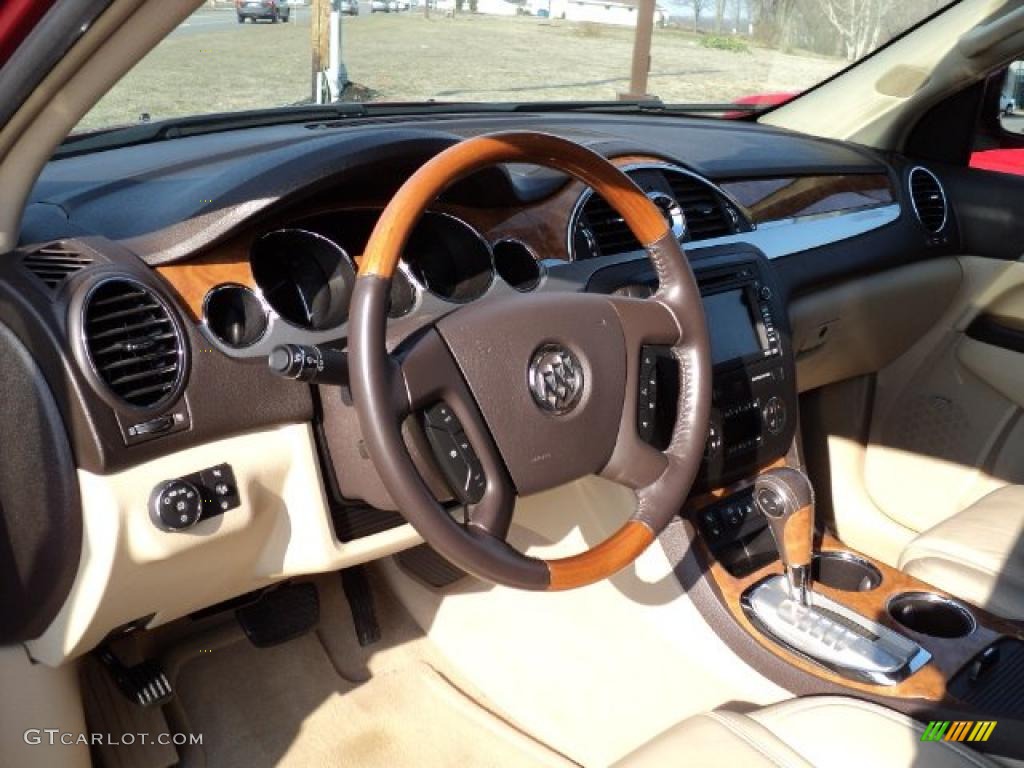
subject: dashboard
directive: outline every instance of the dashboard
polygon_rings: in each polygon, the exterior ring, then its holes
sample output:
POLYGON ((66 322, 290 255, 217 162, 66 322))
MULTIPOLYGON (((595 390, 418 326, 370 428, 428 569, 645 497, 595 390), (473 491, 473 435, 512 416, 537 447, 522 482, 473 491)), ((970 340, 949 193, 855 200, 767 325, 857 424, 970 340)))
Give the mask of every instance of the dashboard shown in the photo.
MULTIPOLYGON (((15 606, 0 641, 26 639, 49 627, 35 654, 54 662, 83 651, 117 626, 153 626, 307 569, 328 570, 416 544, 367 457, 351 401, 344 387, 302 384, 270 371, 267 356, 285 344, 343 356, 354 276, 374 224, 396 189, 423 161, 462 138, 501 129, 544 130, 584 143, 622 167, 659 208, 684 247, 701 285, 714 356, 715 401, 700 485, 715 488, 790 450, 796 426, 796 373, 786 313, 791 297, 852 275, 956 250, 960 244, 955 215, 947 209, 939 223, 920 212, 944 194, 936 173, 901 159, 745 123, 592 115, 518 115, 267 127, 186 138, 64 159, 46 167, 26 212, 20 248, 0 261, 0 332, 14 328, 33 358, 20 364, 25 384, 11 399, 41 397, 27 382, 47 382, 51 445, 26 445, 22 463, 51 478, 66 520, 21 531, 23 547, 44 553, 53 566, 28 596, 9 586, 2 602, 15 606), (198 506, 187 531, 173 532, 145 510, 171 492, 219 488, 214 471, 231 472, 223 508, 198 506), (143 599, 114 606, 114 572, 165 596, 162 605, 146 611, 143 599), (220 585, 216 563, 240 559, 258 566, 220 585), (186 566, 203 582, 186 596, 166 591, 186 566), (96 585, 90 604, 69 606, 68 593, 83 594, 96 585), (103 518, 122 526, 109 551, 103 518), (286 546, 267 549, 269 539, 291 533, 286 546), (109 554, 102 562, 77 557, 89 550, 109 554), (327 545, 299 535, 321 530, 327 545)), ((450 188, 424 214, 405 247, 390 298, 388 338, 391 347, 468 303, 539 292, 593 291, 645 297, 657 287, 644 251, 608 204, 580 182, 540 167, 508 165, 477 173, 450 188)), ((677 383, 653 347, 644 373, 658 386, 636 417, 640 436, 656 446, 671 423, 677 383)), ((407 441, 425 480, 440 500, 459 501, 442 460, 412 424, 407 441)), ((0 509, 21 509, 4 498, 0 509)))
MULTIPOLYGON (((261 357, 281 343, 314 344, 344 339, 348 302, 359 259, 385 200, 350 199, 344 192, 272 218, 267 224, 242 233, 197 258, 156 268, 191 310, 213 344, 232 357, 261 357)), ((613 261, 634 259, 642 250, 622 220, 606 202, 579 183, 567 181, 560 190, 536 203, 506 207, 473 207, 458 199, 440 201, 416 225, 393 285, 390 315, 393 321, 412 315, 431 320, 456 306, 508 288, 525 293, 541 287, 551 270, 572 263, 587 263, 573 272, 573 280, 613 261)), ((890 178, 884 174, 789 177, 718 185, 674 163, 652 156, 628 155, 614 159, 661 209, 677 237, 693 251, 744 242, 759 248, 770 259, 785 257, 794 248, 810 248, 864 234, 895 220, 899 213, 890 178)), ((397 324, 396 332, 408 332, 410 322, 397 324)))

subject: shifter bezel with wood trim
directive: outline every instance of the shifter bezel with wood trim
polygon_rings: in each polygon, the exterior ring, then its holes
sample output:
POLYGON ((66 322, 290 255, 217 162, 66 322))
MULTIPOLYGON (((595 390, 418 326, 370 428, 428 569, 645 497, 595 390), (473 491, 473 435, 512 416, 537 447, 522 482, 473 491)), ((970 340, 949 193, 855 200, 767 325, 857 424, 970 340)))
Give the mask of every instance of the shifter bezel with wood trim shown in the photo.
POLYGON ((782 563, 777 559, 767 563, 761 562, 734 575, 716 555, 701 519, 703 511, 724 504, 749 492, 755 477, 763 471, 786 465, 787 461, 775 461, 747 479, 692 498, 682 513, 697 532, 694 551, 712 589, 734 621, 760 646, 799 670, 830 684, 877 697, 907 700, 921 700, 966 711, 985 712, 953 696, 949 691, 951 683, 960 676, 995 643, 1006 637, 1024 641, 1024 632, 1017 625, 974 606, 967 606, 974 619, 974 627, 965 637, 943 638, 919 633, 897 622, 888 611, 888 603, 894 596, 914 592, 929 592, 944 599, 955 600, 952 596, 867 555, 853 550, 828 533, 815 535, 816 553, 848 553, 870 564, 880 575, 880 583, 873 589, 861 592, 844 591, 815 582, 812 589, 837 603, 914 641, 930 654, 931 661, 894 685, 873 684, 849 679, 784 648, 754 625, 743 608, 743 597, 754 586, 783 573, 782 563))

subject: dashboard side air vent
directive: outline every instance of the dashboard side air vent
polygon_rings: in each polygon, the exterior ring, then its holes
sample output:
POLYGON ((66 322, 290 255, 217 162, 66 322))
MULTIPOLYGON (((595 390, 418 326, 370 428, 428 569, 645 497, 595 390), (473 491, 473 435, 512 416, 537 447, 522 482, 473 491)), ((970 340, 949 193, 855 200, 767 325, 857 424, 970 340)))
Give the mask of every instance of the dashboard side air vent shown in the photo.
POLYGON ((94 260, 70 244, 63 242, 55 242, 32 251, 23 257, 21 264, 53 293, 72 275, 92 264, 94 260))
POLYGON ((182 387, 186 363, 186 351, 183 334, 170 308, 153 290, 132 278, 112 277, 101 281, 89 290, 82 307, 82 338, 91 368, 116 402, 142 409, 154 409, 175 399, 182 387))
POLYGON ((673 195, 682 209, 686 220, 690 241, 698 241, 733 234, 736 230, 736 222, 715 190, 700 180, 686 174, 675 172, 667 172, 666 176, 673 195))
POLYGON ((933 234, 941 231, 945 226, 948 215, 948 207, 944 189, 936 176, 930 171, 918 165, 909 172, 909 183, 911 199, 916 216, 925 228, 933 234))

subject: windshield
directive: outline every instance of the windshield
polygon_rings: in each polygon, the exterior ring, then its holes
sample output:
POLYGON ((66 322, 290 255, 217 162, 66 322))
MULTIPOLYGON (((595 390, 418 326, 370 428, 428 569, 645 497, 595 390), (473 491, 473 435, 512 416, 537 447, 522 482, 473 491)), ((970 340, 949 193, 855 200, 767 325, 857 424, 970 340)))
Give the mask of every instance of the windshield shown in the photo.
POLYGON ((824 80, 949 3, 944 0, 658 0, 306 0, 216 0, 194 13, 124 77, 80 123, 77 132, 187 116, 332 102, 609 102, 656 99, 671 105, 742 104, 748 110, 775 105, 824 80))

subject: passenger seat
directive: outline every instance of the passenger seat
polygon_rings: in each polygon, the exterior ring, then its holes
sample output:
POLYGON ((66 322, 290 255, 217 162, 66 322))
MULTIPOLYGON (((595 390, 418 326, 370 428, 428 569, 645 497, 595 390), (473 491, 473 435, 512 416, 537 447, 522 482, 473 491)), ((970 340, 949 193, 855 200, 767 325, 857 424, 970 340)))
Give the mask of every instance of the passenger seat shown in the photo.
POLYGON ((663 768, 674 766, 693 768, 716 768, 720 766, 738 766, 745 768, 906 768, 997 768, 998 763, 953 741, 923 741, 924 725, 899 713, 876 704, 840 696, 815 696, 789 700, 745 715, 724 711, 717 711, 690 718, 664 732, 615 764, 614 768, 663 768))
POLYGON ((900 558, 900 568, 906 573, 975 605, 1008 619, 1024 620, 1024 486, 1013 485, 994 491, 971 506, 921 534, 907 546, 900 558))

